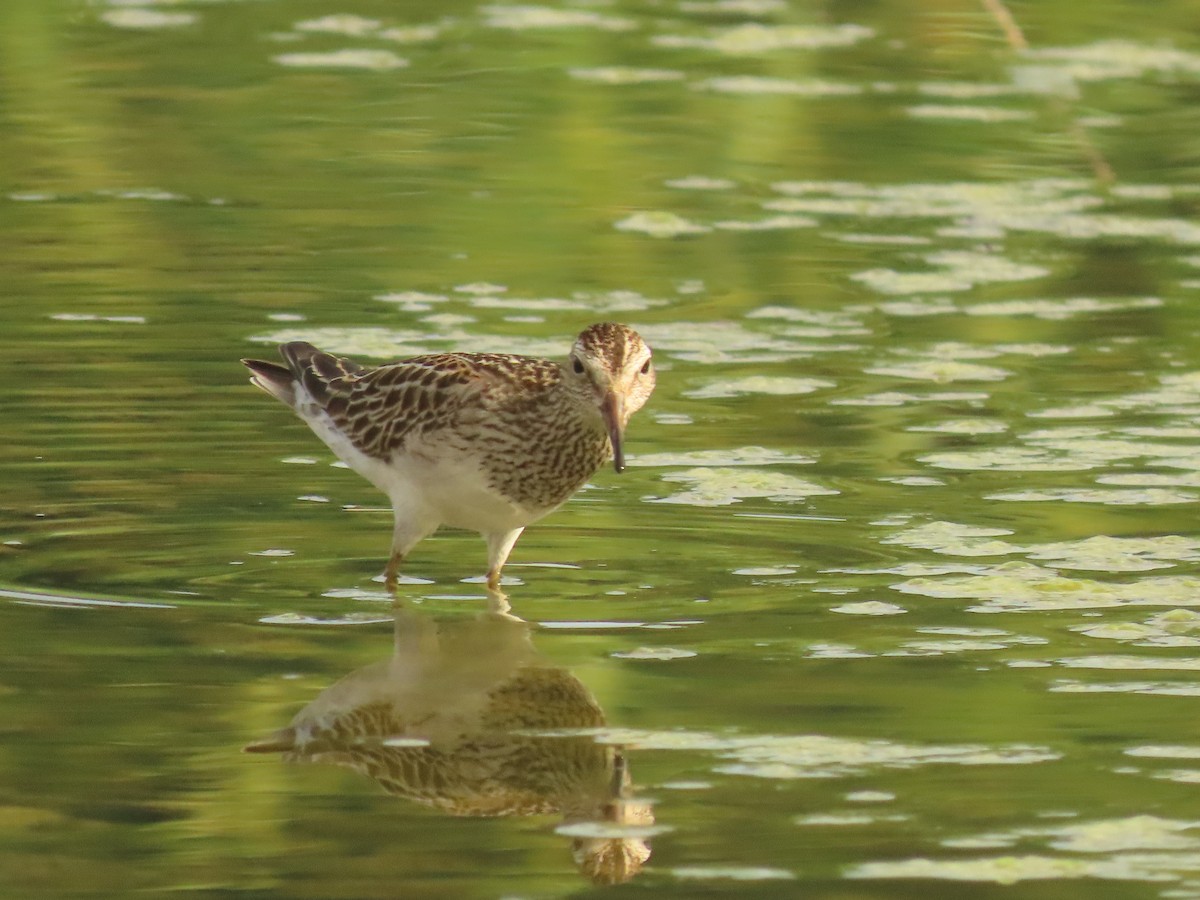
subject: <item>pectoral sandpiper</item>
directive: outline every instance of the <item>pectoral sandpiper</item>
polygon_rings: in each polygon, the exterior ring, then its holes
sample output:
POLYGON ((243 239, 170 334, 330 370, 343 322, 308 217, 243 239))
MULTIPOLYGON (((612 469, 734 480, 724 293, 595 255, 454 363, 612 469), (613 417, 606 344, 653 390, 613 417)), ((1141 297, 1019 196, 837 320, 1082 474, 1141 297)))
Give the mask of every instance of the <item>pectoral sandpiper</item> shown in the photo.
POLYGON ((565 363, 508 354, 448 353, 421 356, 369 368, 319 350, 304 341, 279 346, 285 364, 249 359, 241 360, 254 374, 250 381, 292 408, 343 461, 389 496, 396 522, 384 584, 394 591, 402 561, 419 542, 443 524, 481 532, 488 545, 487 587, 498 591, 502 567, 524 528, 561 506, 610 457, 619 473, 624 469, 623 434, 631 415, 643 406, 656 384, 650 349, 636 332, 625 325, 600 322, 579 334, 565 363))

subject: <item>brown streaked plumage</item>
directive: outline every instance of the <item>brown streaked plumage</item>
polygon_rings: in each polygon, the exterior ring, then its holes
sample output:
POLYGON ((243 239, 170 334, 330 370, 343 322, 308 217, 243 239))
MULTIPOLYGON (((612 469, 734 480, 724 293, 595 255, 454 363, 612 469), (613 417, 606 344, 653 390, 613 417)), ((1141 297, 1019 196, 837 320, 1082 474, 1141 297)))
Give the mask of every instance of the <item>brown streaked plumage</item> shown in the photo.
POLYGON ((286 365, 258 360, 242 360, 254 374, 250 381, 294 409, 342 460, 386 493, 393 503, 395 526, 385 581, 394 589, 401 562, 416 544, 443 524, 479 531, 488 543, 488 586, 496 590, 504 562, 524 528, 560 506, 610 457, 619 473, 624 467, 623 434, 630 417, 646 402, 656 383, 649 348, 633 328, 615 323, 598 323, 580 333, 565 363, 506 354, 450 353, 427 355, 369 368, 298 341, 279 347, 286 365))

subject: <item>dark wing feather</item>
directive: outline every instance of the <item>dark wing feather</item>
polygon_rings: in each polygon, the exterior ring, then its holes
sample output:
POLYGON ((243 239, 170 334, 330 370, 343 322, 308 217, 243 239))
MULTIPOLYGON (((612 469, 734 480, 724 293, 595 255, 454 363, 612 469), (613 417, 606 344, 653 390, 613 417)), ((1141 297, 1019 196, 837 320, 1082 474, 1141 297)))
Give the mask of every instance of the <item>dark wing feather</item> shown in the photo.
POLYGON ((325 408, 344 432, 360 450, 368 455, 385 459, 402 446, 413 431, 432 431, 456 423, 467 399, 476 396, 485 385, 486 377, 471 366, 463 354, 442 354, 419 357, 378 367, 355 378, 346 378, 337 382, 338 392, 330 398, 325 408))
POLYGON ((368 370, 351 360, 327 353, 306 342, 290 342, 281 345, 279 349, 295 378, 321 407, 325 407, 330 397, 338 392, 340 382, 360 376, 368 370))
POLYGON ((287 365, 255 359, 241 359, 242 363, 254 373, 251 382, 290 406, 295 406, 297 384, 301 385, 322 407, 326 403, 330 385, 337 380, 360 375, 368 371, 353 361, 326 353, 306 342, 292 342, 280 345, 279 350, 287 365))
POLYGON ((307 342, 290 342, 279 346, 287 368, 271 362, 244 361, 255 373, 255 383, 294 407, 297 385, 362 452, 373 457, 387 460, 415 432, 429 432, 459 424, 489 412, 538 401, 539 389, 558 383, 562 369, 554 362, 501 354, 450 353, 426 355, 370 368, 320 350, 307 342))
POLYGON ((555 384, 562 373, 559 366, 551 362, 501 354, 446 353, 421 356, 336 378, 327 383, 324 409, 362 452, 381 459, 387 459, 415 433, 427 433, 464 424, 512 406, 519 398, 523 403, 540 394, 536 388, 555 384))

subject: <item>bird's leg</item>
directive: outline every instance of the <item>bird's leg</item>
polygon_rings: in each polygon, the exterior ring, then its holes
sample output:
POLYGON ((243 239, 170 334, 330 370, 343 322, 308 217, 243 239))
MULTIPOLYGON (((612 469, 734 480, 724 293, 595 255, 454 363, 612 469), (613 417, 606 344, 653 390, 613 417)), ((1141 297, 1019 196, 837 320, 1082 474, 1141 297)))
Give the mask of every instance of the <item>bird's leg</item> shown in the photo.
POLYGON ((513 547, 523 531, 523 527, 506 532, 495 532, 485 535, 488 548, 488 562, 487 587, 489 591, 499 592, 500 586, 501 571, 513 547))
POLYGON ((419 542, 437 529, 438 523, 434 520, 417 514, 406 501, 393 499, 394 515, 394 528, 390 556, 385 569, 384 578, 386 590, 394 594, 398 585, 401 565, 406 557, 419 542))
POLYGON ((393 550, 385 569, 385 576, 384 580, 385 588, 388 592, 395 594, 397 587, 400 567, 405 556, 401 553, 393 550))

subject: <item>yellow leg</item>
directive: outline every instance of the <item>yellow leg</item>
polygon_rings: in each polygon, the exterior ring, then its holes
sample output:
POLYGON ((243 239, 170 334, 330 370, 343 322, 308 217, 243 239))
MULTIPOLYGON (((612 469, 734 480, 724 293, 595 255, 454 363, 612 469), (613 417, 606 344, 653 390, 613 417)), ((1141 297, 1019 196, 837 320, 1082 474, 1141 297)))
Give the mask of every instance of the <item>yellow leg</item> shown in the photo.
POLYGON ((506 532, 500 532, 490 533, 485 535, 488 547, 488 558, 489 568, 487 574, 487 588, 492 591, 499 591, 501 574, 504 565, 514 545, 524 529, 517 528, 506 532))
POLYGON ((396 593, 399 574, 399 570, 404 558, 402 554, 393 553, 389 559, 385 571, 385 589, 393 594, 396 593))

